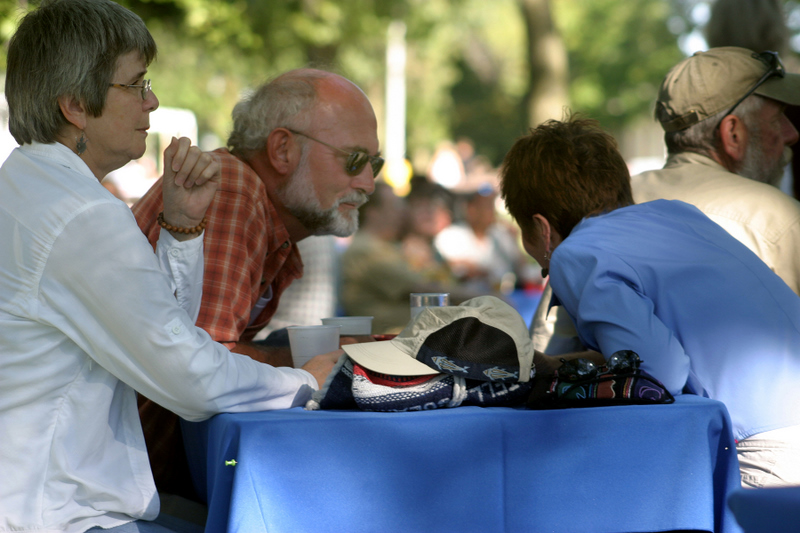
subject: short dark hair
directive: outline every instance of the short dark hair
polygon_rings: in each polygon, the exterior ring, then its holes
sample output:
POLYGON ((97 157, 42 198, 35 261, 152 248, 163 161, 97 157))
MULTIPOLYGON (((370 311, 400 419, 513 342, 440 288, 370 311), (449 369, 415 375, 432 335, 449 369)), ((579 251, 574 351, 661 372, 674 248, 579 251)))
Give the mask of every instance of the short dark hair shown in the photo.
POLYGON ((411 204, 421 200, 426 201, 438 202, 452 213, 455 198, 452 192, 440 184, 431 181, 425 176, 416 175, 411 178, 410 183, 411 187, 406 197, 406 201, 411 204))
POLYGON ((9 109, 9 130, 20 145, 33 142, 52 143, 67 122, 59 107, 58 98, 65 95, 72 96, 83 102, 90 116, 100 116, 105 105, 108 89, 121 56, 134 51, 140 54, 146 65, 150 64, 157 54, 156 44, 141 18, 129 10, 110 0, 44 0, 39 7, 26 15, 9 42, 5 91, 9 109))
POLYGON ((578 222, 588 215, 612 210, 625 205, 633 204, 629 171, 613 137, 599 128, 597 121, 573 116, 562 121, 550 120, 531 130, 530 134, 517 140, 505 157, 501 172, 501 195, 509 212, 523 230, 532 229, 534 214, 542 214, 563 238, 567 237, 578 222))

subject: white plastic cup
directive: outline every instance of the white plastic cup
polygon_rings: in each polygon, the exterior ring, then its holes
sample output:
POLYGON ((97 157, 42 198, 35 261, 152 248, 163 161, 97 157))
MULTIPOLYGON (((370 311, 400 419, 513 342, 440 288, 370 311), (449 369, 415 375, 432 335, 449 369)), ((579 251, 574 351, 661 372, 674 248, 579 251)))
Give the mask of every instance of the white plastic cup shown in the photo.
POLYGON ((340 336, 358 336, 371 335, 372 331, 372 326, 373 316, 348 316, 346 317, 330 317, 321 319, 323 325, 340 325, 340 336))
POLYGON ((416 317, 424 308, 429 307, 449 306, 449 293, 410 293, 410 315, 412 322, 416 317))
POLYGON ((288 326, 287 328, 291 352, 293 363, 295 368, 300 368, 312 358, 318 355, 331 352, 339 349, 339 333, 340 327, 337 325, 312 325, 308 326, 288 326))

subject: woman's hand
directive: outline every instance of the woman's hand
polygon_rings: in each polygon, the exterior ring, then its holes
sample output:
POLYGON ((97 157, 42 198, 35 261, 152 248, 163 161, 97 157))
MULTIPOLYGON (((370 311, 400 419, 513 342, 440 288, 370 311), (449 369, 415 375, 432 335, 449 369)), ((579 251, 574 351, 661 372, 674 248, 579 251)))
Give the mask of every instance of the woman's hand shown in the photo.
POLYGON ((535 350, 533 360, 535 371, 531 392, 529 395, 528 403, 532 403, 542 401, 547 395, 548 391, 556 370, 560 367, 561 363, 557 357, 549 356, 535 350))
POLYGON ((325 354, 317 355, 304 364, 301 368, 312 374, 317 381, 318 385, 318 389, 322 389, 327 378, 340 358, 344 353, 344 350, 337 350, 325 354))
MULTIPOLYGON (((213 155, 191 145, 191 141, 185 137, 178 139, 174 138, 164 152, 164 173, 162 177, 162 189, 164 208, 164 221, 173 226, 185 228, 191 228, 200 224, 215 194, 221 179, 221 167, 213 155)), ((184 239, 196 236, 172 232, 175 237, 184 239)))

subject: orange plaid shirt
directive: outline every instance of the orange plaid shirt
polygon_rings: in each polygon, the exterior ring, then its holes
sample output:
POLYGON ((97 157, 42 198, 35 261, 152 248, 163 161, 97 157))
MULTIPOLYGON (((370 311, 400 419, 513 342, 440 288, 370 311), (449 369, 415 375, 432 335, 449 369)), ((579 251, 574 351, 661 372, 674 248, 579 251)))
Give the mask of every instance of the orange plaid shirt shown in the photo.
MULTIPOLYGON (((222 167, 222 181, 207 213, 208 224, 204 236, 204 277, 201 309, 196 325, 207 331, 214 340, 231 348, 239 341, 250 341, 269 321, 275 312, 282 292, 293 280, 302 277, 303 265, 296 247, 290 240, 286 229, 268 198, 264 183, 248 165, 222 148, 214 152, 222 167), (253 323, 249 326, 251 310, 271 284, 273 297, 253 323)), ((161 229, 156 220, 158 213, 163 210, 161 183, 160 179, 132 208, 138 224, 154 247, 161 229)))
MULTIPOLYGON (((248 165, 223 148, 213 152, 221 164, 222 176, 218 190, 206 214, 208 221, 204 236, 204 276, 201 308, 196 324, 208 332, 213 339, 232 349, 238 341, 250 341, 269 321, 275 312, 282 292, 303 273, 303 265, 296 246, 290 241, 288 232, 268 198, 264 183, 248 165), (271 285, 272 299, 249 326, 251 310, 271 285)), ((177 416, 140 395, 139 410, 153 473, 159 490, 192 497, 192 491, 177 416)), ((162 189, 160 179, 132 208, 138 224, 154 248, 161 229, 157 222, 158 213, 163 210, 162 189)))

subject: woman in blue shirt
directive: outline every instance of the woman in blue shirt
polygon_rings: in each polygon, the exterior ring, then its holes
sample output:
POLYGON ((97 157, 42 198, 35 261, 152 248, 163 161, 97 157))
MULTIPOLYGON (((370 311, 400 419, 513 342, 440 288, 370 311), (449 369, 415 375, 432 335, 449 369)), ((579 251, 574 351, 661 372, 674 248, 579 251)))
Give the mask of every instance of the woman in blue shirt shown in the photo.
MULTIPOLYGON (((800 298, 754 254, 693 206, 682 202, 661 200, 634 206, 628 169, 612 137, 599 129, 594 121, 572 118, 564 122, 548 121, 517 141, 508 153, 503 166, 501 190, 508 209, 521 228, 525 250, 549 271, 554 305, 562 305, 576 326, 581 342, 593 352, 567 355, 567 359, 586 356, 599 363, 618 350, 634 350, 643 360, 642 368, 663 382, 672 393, 690 392, 724 402, 730 412, 742 466, 752 462, 746 446, 756 443, 764 456, 742 480, 752 486, 800 484, 800 311, 800 298)), ((538 379, 548 381, 561 359, 537 353, 535 361, 538 379)))

